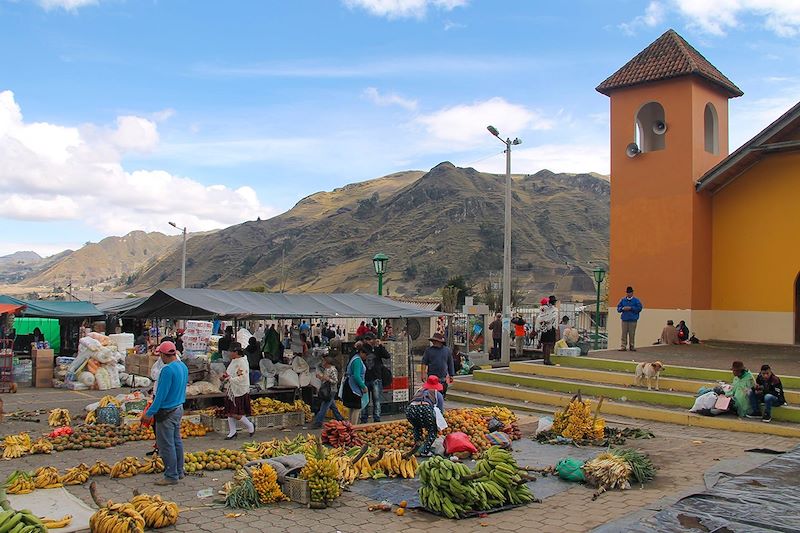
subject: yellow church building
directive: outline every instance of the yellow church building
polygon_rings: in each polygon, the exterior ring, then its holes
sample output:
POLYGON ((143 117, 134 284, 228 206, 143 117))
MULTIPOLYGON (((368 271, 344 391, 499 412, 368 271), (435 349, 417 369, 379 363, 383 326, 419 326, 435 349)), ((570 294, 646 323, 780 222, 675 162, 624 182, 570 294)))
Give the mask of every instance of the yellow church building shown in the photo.
POLYGON ((691 331, 702 339, 789 344, 800 343, 800 215, 800 102, 730 155, 728 144, 728 99, 743 96, 739 88, 674 31, 670 29, 596 88, 610 98, 611 202, 610 227, 609 348, 617 347, 621 334, 621 321, 612 315, 629 285, 644 305, 636 331, 637 346, 651 345, 657 339, 667 320, 685 320, 691 331))

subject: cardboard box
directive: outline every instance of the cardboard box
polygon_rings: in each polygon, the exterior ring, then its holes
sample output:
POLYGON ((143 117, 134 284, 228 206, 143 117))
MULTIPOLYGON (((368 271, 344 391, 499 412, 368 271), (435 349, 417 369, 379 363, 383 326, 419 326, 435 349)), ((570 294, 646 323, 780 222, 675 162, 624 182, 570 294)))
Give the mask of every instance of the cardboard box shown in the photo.
POLYGON ((126 372, 135 375, 149 377, 152 367, 159 358, 158 356, 154 356, 147 354, 131 354, 126 356, 125 362, 126 372))
POLYGON ((54 376, 52 367, 48 369, 37 369, 35 373, 34 386, 38 388, 52 388, 53 384, 53 380, 54 376))
POLYGON ((92 327, 93 331, 97 333, 101 333, 105 334, 106 327, 106 323, 104 322, 93 322, 92 327))
POLYGON ((53 349, 37 349, 31 351, 31 357, 33 360, 36 368, 48 368, 52 369, 54 365, 54 359, 55 357, 53 349))

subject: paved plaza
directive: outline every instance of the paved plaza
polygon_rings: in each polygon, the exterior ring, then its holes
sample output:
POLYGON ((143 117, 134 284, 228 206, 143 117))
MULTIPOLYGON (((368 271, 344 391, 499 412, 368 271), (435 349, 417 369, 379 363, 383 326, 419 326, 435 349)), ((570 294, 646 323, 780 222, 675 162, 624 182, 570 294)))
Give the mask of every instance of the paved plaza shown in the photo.
MULTIPOLYGON (((791 449, 800 441, 778 437, 720 431, 612 418, 608 425, 647 427, 658 437, 650 440, 629 440, 627 445, 649 453, 659 470, 657 478, 643 488, 607 492, 592 502, 592 488, 578 485, 535 504, 478 518, 457 521, 442 519, 421 511, 409 511, 403 518, 390 513, 368 511, 371 499, 347 491, 327 510, 311 510, 294 503, 284 503, 244 512, 239 518, 225 518, 232 511, 214 502, 214 498, 198 499, 197 491, 211 487, 216 492, 232 475, 232 471, 207 472, 203 477, 189 476, 177 487, 157 487, 152 484, 159 476, 141 475, 126 479, 95 478, 102 497, 120 500, 129 498, 133 489, 159 494, 177 502, 183 510, 178 525, 163 531, 232 531, 341 532, 404 531, 413 533, 432 530, 460 532, 495 529, 501 531, 587 531, 635 512, 656 510, 689 492, 704 490, 704 473, 728 459, 743 458, 749 448, 791 449)), ((0 462, 0 476, 4 477, 15 469, 32 469, 44 465, 52 465, 62 470, 82 462, 91 463, 97 460, 113 463, 126 456, 141 456, 152 447, 150 442, 135 442, 104 450, 67 451, 50 455, 31 455, 17 460, 0 462)), ((98 392, 22 389, 17 395, 3 395, 6 413, 35 406, 40 408, 67 407, 75 414, 85 405, 102 395, 98 392)), ((185 439, 186 451, 192 451, 241 445, 242 439, 232 443, 211 432, 207 437, 185 439)), ((33 434, 47 431, 45 414, 39 424, 7 420, 0 424, 2 435, 26 429, 33 434)), ((521 427, 527 439, 535 430, 538 417, 520 414, 521 427)), ((91 504, 87 486, 72 486, 67 490, 91 504)), ((296 433, 276 430, 258 432, 258 438, 264 440, 296 433)), ((565 446, 562 453, 569 456, 570 448, 565 446)))

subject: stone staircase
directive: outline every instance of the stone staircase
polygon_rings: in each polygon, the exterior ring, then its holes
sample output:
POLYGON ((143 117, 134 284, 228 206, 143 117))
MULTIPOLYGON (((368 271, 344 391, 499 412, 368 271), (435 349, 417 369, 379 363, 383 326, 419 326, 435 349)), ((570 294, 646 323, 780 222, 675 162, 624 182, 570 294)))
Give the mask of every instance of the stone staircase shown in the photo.
POLYGON ((771 424, 751 419, 741 420, 732 416, 707 417, 688 412, 694 401, 695 395, 700 388, 712 386, 718 381, 730 381, 731 372, 712 369, 669 366, 662 371, 658 391, 633 386, 636 363, 590 357, 554 357, 553 361, 559 366, 546 366, 538 362, 512 362, 507 369, 476 370, 472 376, 458 377, 447 393, 448 400, 477 404, 505 404, 517 409, 552 413, 556 407, 566 406, 572 396, 580 390, 583 396, 594 399, 605 398, 602 410, 603 414, 693 426, 794 437, 800 437, 800 377, 781 376, 786 392, 787 405, 773 409, 771 424))

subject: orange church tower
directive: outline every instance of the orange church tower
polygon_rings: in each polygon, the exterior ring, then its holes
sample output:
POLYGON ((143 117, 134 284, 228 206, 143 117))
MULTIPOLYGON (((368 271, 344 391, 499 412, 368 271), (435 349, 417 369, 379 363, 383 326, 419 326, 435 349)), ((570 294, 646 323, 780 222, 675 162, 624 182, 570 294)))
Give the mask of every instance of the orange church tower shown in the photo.
POLYGON ((638 345, 650 345, 657 339, 667 319, 687 321, 690 325, 711 309, 711 196, 696 193, 696 181, 728 155, 728 99, 743 95, 742 91, 673 30, 669 30, 597 87, 597 91, 610 97, 611 200, 610 227, 609 348, 618 346, 621 329, 615 306, 630 284, 644 305, 636 334, 638 345))

